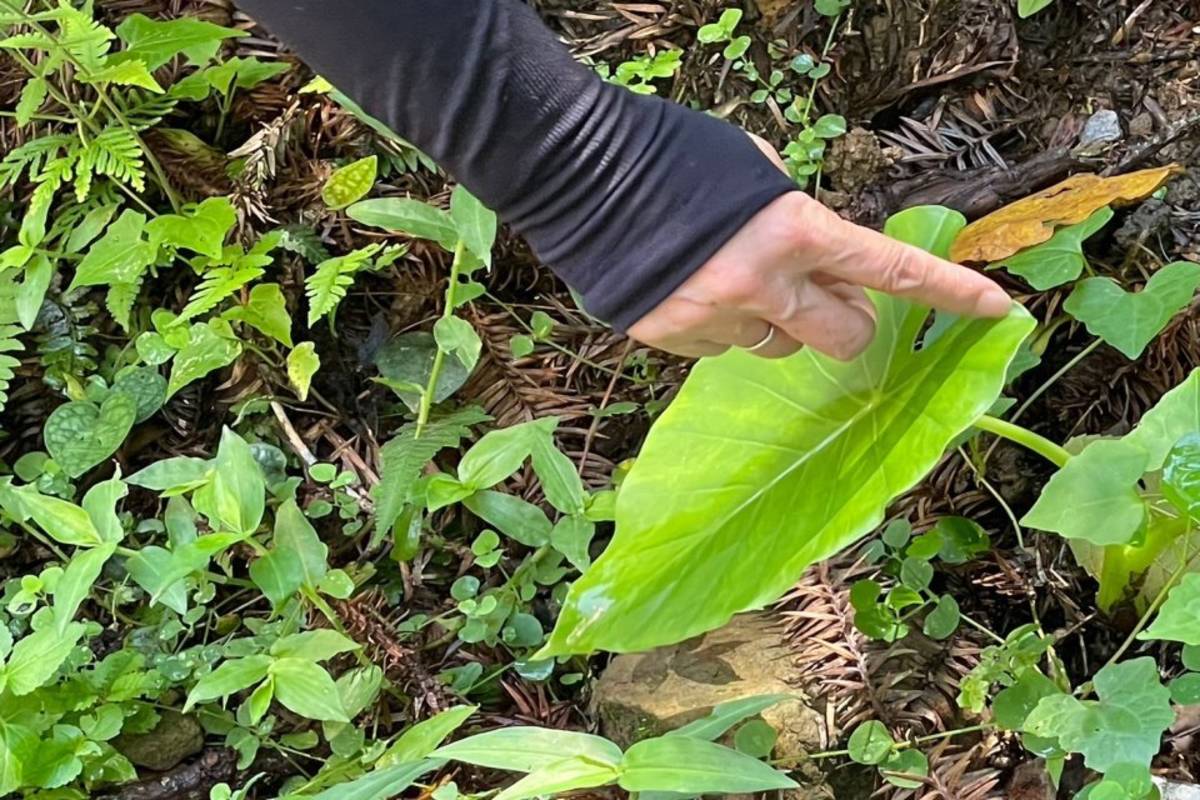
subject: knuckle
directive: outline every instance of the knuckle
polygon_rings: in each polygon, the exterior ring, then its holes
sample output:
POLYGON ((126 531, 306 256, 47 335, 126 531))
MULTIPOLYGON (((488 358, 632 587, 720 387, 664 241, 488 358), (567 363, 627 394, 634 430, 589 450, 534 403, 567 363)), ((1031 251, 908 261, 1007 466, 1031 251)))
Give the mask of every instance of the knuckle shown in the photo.
POLYGON ((885 291, 892 293, 905 293, 914 291, 924 287, 926 280, 926 274, 924 270, 911 253, 904 249, 897 249, 884 267, 881 281, 885 291))
POLYGON ((792 290, 776 293, 770 298, 771 306, 770 310, 772 318, 784 323, 790 323, 802 318, 814 312, 820 303, 820 299, 815 292, 806 291, 804 283, 796 286, 792 290))

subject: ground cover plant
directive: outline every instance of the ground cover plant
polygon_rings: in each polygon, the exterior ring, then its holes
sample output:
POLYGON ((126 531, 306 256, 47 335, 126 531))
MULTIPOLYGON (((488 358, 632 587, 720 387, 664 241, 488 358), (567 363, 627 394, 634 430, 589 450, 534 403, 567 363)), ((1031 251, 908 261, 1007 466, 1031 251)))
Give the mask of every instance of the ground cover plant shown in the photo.
POLYGON ((961 2, 910 9, 860 0, 697 4, 538 4, 580 56, 609 81, 726 116, 775 143, 798 186, 895 238, 991 272, 1016 298, 1006 319, 970 321, 877 294, 878 338, 848 364, 806 352, 775 362, 737 351, 692 365, 626 341, 588 317, 467 190, 223 3, 0 0, 0 795, 35 798, 533 798, 585 792, 662 798, 792 791, 903 798, 1156 798, 1161 779, 1196 783, 1195 710, 1200 703, 1200 347, 1193 306, 1200 279, 1196 199, 1200 88, 1187 68, 1195 21, 1177 9, 1092 9, 1079 2, 961 2), (598 728, 590 700, 609 655, 682 642, 763 607, 795 627, 795 658, 810 665, 811 683, 723 702, 632 743, 598 728), (1090 64, 1123 77, 1102 100, 1151 132, 1071 149, 1090 122, 1067 111, 1049 132, 1012 98, 1047 91, 1042 107, 1095 108, 1090 64), (799 764, 781 757, 769 712, 799 694, 824 698, 825 742, 799 764), (1042 64, 1074 64, 1070 77, 1047 80, 1042 64))

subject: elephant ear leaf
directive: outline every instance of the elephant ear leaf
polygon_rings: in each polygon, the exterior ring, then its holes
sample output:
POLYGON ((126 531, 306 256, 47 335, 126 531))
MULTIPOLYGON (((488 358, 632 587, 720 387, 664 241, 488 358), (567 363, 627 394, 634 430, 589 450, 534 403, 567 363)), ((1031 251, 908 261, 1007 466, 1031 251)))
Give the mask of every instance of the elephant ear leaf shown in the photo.
MULTIPOLYGON (((735 613, 764 606, 780 597, 808 566, 850 545, 880 524, 888 502, 911 488, 934 467, 949 444, 987 412, 1002 390, 1006 370, 1035 322, 1018 304, 1004 319, 942 318, 928 329, 929 309, 889 296, 871 294, 878 313, 877 336, 866 352, 852 362, 839 362, 807 349, 783 360, 766 360, 738 350, 698 364, 674 401, 653 428, 617 499, 616 534, 605 552, 573 586, 553 634, 539 657, 599 650, 634 651, 678 641, 722 625, 735 613)), ((888 221, 887 234, 944 256, 966 220, 948 209, 924 207, 907 210, 888 221)))

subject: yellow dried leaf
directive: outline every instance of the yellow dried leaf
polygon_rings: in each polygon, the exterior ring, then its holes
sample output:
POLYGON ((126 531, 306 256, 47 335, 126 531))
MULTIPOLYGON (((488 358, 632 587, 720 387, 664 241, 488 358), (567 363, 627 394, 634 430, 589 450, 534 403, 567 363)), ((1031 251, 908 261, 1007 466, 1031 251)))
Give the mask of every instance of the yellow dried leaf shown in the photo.
POLYGON ((1102 207, 1139 202, 1155 192, 1174 175, 1183 170, 1174 164, 1106 178, 1093 174, 1075 175, 1056 185, 1006 206, 980 219, 963 229, 952 246, 950 253, 952 260, 959 262, 996 262, 1050 239, 1057 228, 1082 222, 1102 207))

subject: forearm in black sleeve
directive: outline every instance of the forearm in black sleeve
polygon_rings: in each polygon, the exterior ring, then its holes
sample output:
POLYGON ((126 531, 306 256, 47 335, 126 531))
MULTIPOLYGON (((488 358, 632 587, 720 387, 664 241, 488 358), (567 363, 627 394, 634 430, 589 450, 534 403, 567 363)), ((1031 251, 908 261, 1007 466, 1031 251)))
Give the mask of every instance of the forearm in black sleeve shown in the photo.
POLYGON ((743 131, 699 112, 605 82, 577 62, 529 8, 516 0, 237 0, 242 7, 334 85, 433 158, 531 243, 539 257, 580 293, 589 312, 624 330, 660 303, 762 207, 795 186, 760 153, 743 131))

